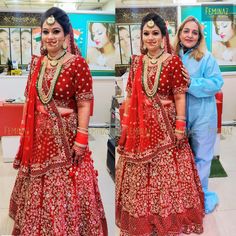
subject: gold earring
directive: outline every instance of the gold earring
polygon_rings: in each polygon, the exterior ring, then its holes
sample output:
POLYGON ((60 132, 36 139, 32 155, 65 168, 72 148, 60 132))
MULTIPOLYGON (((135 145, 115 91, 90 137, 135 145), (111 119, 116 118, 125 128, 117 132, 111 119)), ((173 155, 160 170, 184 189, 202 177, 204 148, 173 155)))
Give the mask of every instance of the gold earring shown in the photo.
POLYGON ((68 48, 67 44, 65 43, 67 42, 63 42, 62 48, 65 50, 68 48))
POLYGON ((162 49, 164 49, 164 44, 165 43, 161 42, 160 47, 162 49))
POLYGON ((45 45, 43 45, 43 50, 45 50, 46 52, 47 49, 45 45))

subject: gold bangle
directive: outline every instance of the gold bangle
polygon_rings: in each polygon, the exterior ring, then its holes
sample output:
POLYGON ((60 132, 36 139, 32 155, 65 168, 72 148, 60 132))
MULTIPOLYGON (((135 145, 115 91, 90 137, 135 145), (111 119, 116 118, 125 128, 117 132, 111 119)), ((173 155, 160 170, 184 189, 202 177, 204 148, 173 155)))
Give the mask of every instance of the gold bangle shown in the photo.
POLYGON ((82 144, 81 144, 75 141, 74 144, 75 146, 79 147, 83 147, 83 148, 87 146, 88 145, 82 144))
POLYGON ((79 132, 86 134, 88 133, 88 129, 80 127, 78 127, 77 130, 79 132))
POLYGON ((175 133, 182 134, 184 134, 186 132, 182 130, 175 129, 175 133))
POLYGON ((182 120, 186 121, 186 116, 176 116, 176 120, 182 120))
POLYGON ((88 128, 79 127, 76 129, 85 130, 83 131, 88 131, 88 128))

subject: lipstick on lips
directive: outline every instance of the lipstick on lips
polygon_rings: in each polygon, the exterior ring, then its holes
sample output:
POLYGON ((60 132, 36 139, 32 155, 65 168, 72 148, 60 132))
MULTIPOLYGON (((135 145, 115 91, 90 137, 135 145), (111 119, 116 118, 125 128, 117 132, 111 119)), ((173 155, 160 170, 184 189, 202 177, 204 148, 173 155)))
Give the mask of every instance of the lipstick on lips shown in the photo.
POLYGON ((53 46, 58 45, 58 40, 54 41, 49 41, 45 42, 50 46, 53 46))
POLYGON ((223 39, 225 36, 225 34, 220 34, 220 37, 223 39))
POLYGON ((96 45, 99 45, 100 43, 100 41, 96 40, 94 41, 96 45))

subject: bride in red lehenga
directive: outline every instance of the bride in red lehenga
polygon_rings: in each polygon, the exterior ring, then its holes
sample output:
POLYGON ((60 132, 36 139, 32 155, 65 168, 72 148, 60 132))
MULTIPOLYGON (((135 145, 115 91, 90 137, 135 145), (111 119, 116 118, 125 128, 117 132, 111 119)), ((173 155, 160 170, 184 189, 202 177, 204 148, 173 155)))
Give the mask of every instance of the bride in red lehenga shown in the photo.
POLYGON ((107 225, 98 187, 97 178, 97 173, 94 169, 88 145, 88 127, 91 105, 93 100, 92 85, 92 78, 87 63, 79 54, 78 49, 75 45, 72 28, 67 14, 61 9, 54 7, 44 13, 41 20, 42 40, 42 57, 32 57, 31 69, 26 89, 26 103, 24 111, 22 126, 22 132, 19 151, 14 162, 14 167, 19 169, 17 177, 10 201, 10 215, 15 221, 12 235, 26 236, 107 236, 107 225))
POLYGON ((116 223, 120 229, 120 236, 147 236, 151 235, 166 236, 195 233, 203 233, 204 201, 202 189, 194 162, 193 155, 185 135, 185 93, 187 89, 187 83, 182 74, 182 63, 178 56, 171 55, 167 29, 164 21, 158 14, 151 13, 143 18, 141 28, 142 50, 143 54, 139 56, 133 56, 127 87, 128 96, 125 105, 125 110, 122 122, 122 132, 118 149, 120 154, 116 169, 116 223), (164 46, 161 44, 165 41, 164 46))

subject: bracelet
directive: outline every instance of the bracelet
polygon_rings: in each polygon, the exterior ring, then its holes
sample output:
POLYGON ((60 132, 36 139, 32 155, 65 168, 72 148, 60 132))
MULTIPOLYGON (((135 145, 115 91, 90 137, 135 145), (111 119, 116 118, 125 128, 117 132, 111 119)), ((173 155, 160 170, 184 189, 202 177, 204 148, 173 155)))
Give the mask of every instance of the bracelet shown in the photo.
POLYGON ((178 130, 185 131, 186 126, 186 122, 182 120, 176 120, 176 129, 178 130))
POLYGON ((88 132, 88 128, 78 127, 77 130, 80 130, 88 132))
POLYGON ((175 133, 182 134, 184 134, 186 132, 182 130, 175 129, 175 133))
POLYGON ((84 131, 79 128, 77 128, 77 132, 83 133, 84 134, 88 134, 88 130, 86 131, 84 131))
POLYGON ((84 148, 88 146, 87 145, 79 143, 78 144, 75 140, 74 145, 80 148, 84 148))
POLYGON ((128 117, 128 114, 124 113, 123 115, 124 117, 128 117))
POLYGON ((186 121, 186 116, 176 116, 176 120, 181 120, 186 121))
POLYGON ((83 133, 80 131, 79 131, 76 136, 75 141, 76 142, 83 145, 87 145, 88 143, 88 133, 83 133))

